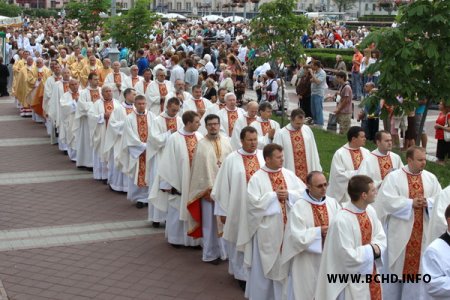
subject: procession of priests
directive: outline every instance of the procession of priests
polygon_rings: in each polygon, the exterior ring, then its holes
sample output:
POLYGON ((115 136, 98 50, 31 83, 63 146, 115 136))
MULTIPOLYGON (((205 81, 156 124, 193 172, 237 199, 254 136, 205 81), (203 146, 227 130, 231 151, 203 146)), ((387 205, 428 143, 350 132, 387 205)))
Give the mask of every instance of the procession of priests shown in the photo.
POLYGON ((108 185, 112 191, 121 193, 138 209, 148 209, 148 220, 154 228, 164 228, 167 242, 182 255, 186 248, 199 249, 198 261, 214 265, 227 264, 229 275, 233 276, 247 299, 258 300, 409 299, 450 299, 450 187, 442 189, 435 175, 425 170, 426 162, 425 149, 414 145, 406 151, 406 161, 392 151, 392 135, 387 131, 379 131, 375 137, 376 149, 372 151, 365 148, 366 139, 364 129, 355 125, 348 130, 347 143, 337 150, 333 156, 328 180, 323 172, 314 132, 305 123, 305 112, 299 108, 290 113, 289 124, 281 128, 272 118, 272 105, 264 101, 250 101, 240 108, 235 94, 222 89, 210 100, 203 96, 201 85, 191 85, 188 93, 183 79, 169 80, 168 70, 162 64, 141 71, 137 66, 131 66, 129 75, 122 71, 119 63, 105 59, 103 64, 93 55, 84 59, 72 56, 51 62, 47 68, 41 59, 33 60, 27 50, 16 64, 15 95, 23 116, 45 124, 50 143, 57 145, 77 167, 93 173, 93 179, 108 185))

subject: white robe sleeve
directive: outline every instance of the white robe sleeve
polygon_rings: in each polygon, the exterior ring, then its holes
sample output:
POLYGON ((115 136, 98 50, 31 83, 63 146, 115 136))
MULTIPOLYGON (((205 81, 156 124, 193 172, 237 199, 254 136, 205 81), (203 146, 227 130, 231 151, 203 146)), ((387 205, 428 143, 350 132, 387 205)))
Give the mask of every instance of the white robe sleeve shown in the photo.
MULTIPOLYGON (((425 289, 428 295, 434 297, 441 299, 450 299, 450 270, 443 270, 442 266, 448 266, 448 262, 442 262, 441 256, 447 251, 449 251, 449 248, 446 244, 444 249, 440 249, 445 251, 437 251, 439 250, 433 247, 429 247, 425 252, 423 256, 422 261, 423 273, 427 274, 431 277, 431 281, 429 283, 425 283, 425 289)), ((444 241, 441 242, 445 243, 444 241)))

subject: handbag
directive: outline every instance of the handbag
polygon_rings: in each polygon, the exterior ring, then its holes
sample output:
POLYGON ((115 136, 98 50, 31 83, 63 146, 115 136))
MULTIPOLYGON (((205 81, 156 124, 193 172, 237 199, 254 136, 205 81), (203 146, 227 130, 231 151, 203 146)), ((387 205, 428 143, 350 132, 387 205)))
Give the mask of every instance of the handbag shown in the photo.
POLYGON ((330 112, 327 126, 327 130, 331 131, 336 132, 337 128, 337 115, 333 113, 331 113, 330 112))
MULTIPOLYGON (((445 130, 444 131, 444 139, 446 142, 450 142, 450 132, 445 130)), ((449 115, 447 112, 445 124, 444 128, 445 127, 449 128, 450 126, 448 124, 448 115, 449 115)))

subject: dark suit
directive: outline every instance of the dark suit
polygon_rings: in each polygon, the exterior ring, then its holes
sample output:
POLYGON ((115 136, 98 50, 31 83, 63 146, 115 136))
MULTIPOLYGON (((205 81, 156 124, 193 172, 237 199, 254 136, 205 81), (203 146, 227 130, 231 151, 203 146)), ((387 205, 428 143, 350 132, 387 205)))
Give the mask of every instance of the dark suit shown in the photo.
POLYGON ((7 96, 9 96, 7 89, 7 86, 8 78, 10 75, 7 66, 3 64, 0 64, 0 97, 7 96))

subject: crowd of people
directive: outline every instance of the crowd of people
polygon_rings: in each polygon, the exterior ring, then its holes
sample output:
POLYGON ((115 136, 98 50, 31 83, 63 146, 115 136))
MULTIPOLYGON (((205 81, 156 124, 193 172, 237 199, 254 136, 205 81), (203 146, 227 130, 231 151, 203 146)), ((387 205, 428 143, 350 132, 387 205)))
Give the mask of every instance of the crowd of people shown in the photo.
MULTIPOLYGON (((292 110, 289 124, 282 128, 271 118, 274 108, 273 101, 278 85, 269 63, 255 68, 256 75, 264 74, 268 81, 260 95, 265 101, 241 101, 245 92, 245 65, 252 52, 238 37, 245 34, 246 26, 209 27, 201 24, 173 29, 169 24, 143 49, 137 51, 135 64, 129 67, 106 57, 96 57, 97 50, 87 47, 83 56, 84 42, 96 44, 97 36, 77 32, 76 24, 66 21, 40 19, 26 29, 10 32, 8 37, 13 46, 12 89, 21 116, 30 117, 37 123, 44 123, 52 144, 56 144, 77 167, 92 171, 94 179, 108 184, 113 191, 121 192, 140 209, 148 206, 148 219, 155 228, 164 225, 167 242, 181 252, 184 247, 201 248, 203 262, 216 265, 228 259, 228 272, 237 280, 248 299, 424 299, 450 297, 448 266, 450 219, 450 186, 442 190, 436 176, 425 170, 425 149, 415 146, 407 148, 405 165, 397 154, 392 152, 392 134, 388 131, 377 131, 374 136, 377 147, 373 152, 365 148, 366 134, 363 128, 345 123, 349 114, 347 105, 339 105, 336 112, 347 115, 339 121, 346 126, 347 143, 337 150, 333 157, 328 181, 324 173, 313 131, 305 123, 306 111, 301 108, 292 110), (415 278, 420 274, 427 274, 432 279, 425 283, 375 281, 362 283, 330 279, 329 274, 394 275, 401 279, 404 273, 415 278), (203 38, 213 30, 224 31, 225 40, 215 48, 203 38), (38 42, 49 50, 40 52, 38 42), (236 38, 228 43, 228 34, 236 38)), ((322 74, 317 74, 321 63, 313 60, 312 71, 306 71, 311 78, 311 103, 319 102, 322 74)), ((341 88, 342 102, 351 101, 351 87, 341 88)), ((346 83, 346 73, 338 73, 340 84, 346 83)))

